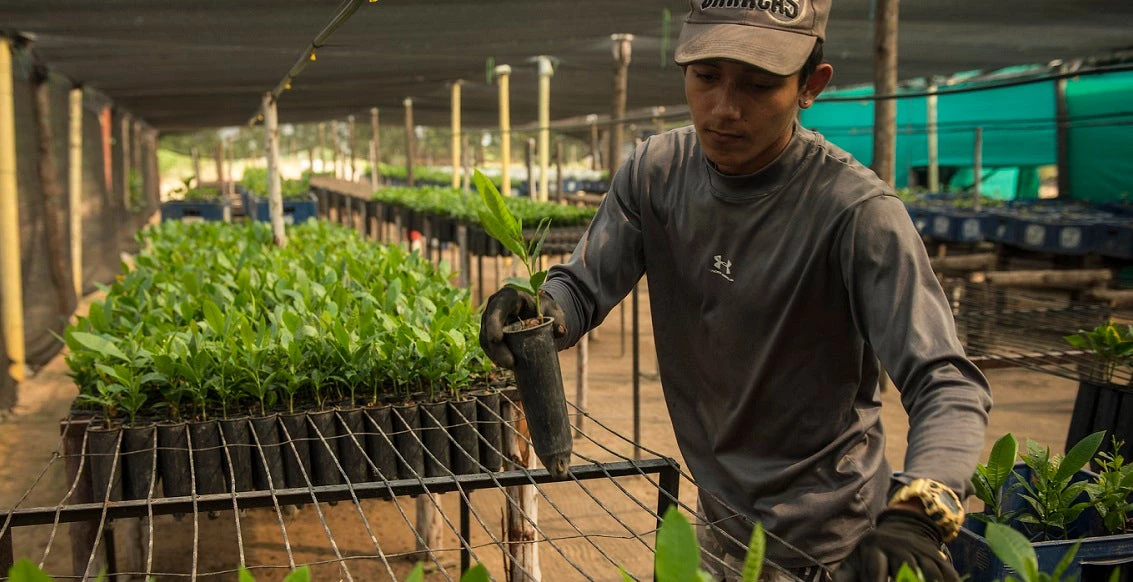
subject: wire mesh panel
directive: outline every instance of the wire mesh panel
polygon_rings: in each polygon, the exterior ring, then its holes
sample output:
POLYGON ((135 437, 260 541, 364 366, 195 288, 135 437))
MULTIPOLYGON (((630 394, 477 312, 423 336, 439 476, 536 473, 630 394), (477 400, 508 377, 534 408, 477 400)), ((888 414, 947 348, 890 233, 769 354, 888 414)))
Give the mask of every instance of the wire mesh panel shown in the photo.
MULTIPOLYGON (((266 490, 240 490, 235 450, 219 431, 219 443, 201 444, 190 437, 182 448, 151 439, 147 487, 143 498, 115 502, 137 483, 122 475, 134 452, 123 453, 121 445, 104 454, 91 450, 93 430, 84 419, 70 418, 61 423, 63 433, 57 451, 15 505, 0 515, 0 573, 14 557, 29 559, 60 580, 105 571, 171 579, 233 579, 241 564, 261 580, 279 580, 297 565, 310 565, 315 579, 368 580, 403 579, 418 561, 425 565, 431 579, 456 580, 469 565, 482 562, 497 579, 543 576, 551 580, 616 580, 620 567, 637 579, 651 579, 656 531, 665 509, 675 505, 697 525, 712 528, 697 515, 696 484, 674 461, 646 450, 642 460, 634 460, 635 444, 582 412, 588 432, 577 430, 571 472, 565 480, 554 482, 545 469, 535 469, 530 441, 525 435, 521 405, 504 393, 501 446, 479 434, 479 443, 506 458, 504 470, 479 461, 473 471, 428 476, 411 465, 397 447, 398 469, 410 468, 410 474, 385 477, 371 457, 361 457, 376 478, 353 482, 356 471, 331 454, 339 483, 320 485, 314 464, 299 467, 304 486, 292 487, 276 483, 269 468, 259 467, 270 483, 266 490), (202 493, 199 479, 189 480, 189 494, 171 496, 160 470, 162 454, 183 453, 191 476, 198 477, 199 462, 210 452, 223 456, 224 491, 202 493), (512 559, 537 547, 538 560, 522 562, 512 559)), ((301 439, 284 433, 279 445, 285 449, 330 450, 333 441, 316 429, 301 439)), ((370 427, 356 433, 348 428, 335 436, 359 443, 373 436, 395 442, 399 434, 370 427)), ((264 464, 266 444, 254 436, 245 447, 256 463, 264 464)))

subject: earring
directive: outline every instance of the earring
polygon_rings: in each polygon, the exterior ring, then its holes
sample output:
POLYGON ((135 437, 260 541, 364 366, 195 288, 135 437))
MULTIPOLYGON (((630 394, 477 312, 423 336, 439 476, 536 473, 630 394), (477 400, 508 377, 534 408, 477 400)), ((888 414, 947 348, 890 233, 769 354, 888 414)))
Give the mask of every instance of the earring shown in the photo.
POLYGON ((811 102, 807 99, 803 99, 799 101, 799 106, 805 108, 810 105, 808 104, 811 102))

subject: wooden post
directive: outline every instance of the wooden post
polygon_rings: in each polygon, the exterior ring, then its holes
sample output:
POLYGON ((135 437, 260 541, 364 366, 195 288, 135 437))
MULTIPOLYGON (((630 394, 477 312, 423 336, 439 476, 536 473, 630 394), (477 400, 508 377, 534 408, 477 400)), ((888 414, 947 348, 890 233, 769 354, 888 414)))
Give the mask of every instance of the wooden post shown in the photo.
POLYGON ((314 159, 314 147, 308 147, 308 160, 309 170, 313 176, 315 172, 314 159))
POLYGON ((562 169, 563 148, 562 139, 557 139, 555 145, 555 165, 556 185, 555 190, 556 196, 559 200, 563 200, 565 198, 563 190, 564 184, 562 169))
POLYGON ((540 173, 540 184, 538 198, 532 198, 546 202, 549 198, 549 170, 550 146, 549 142, 550 128, 550 80, 554 72, 550 57, 541 55, 536 58, 538 65, 539 84, 538 107, 538 123, 539 127, 538 140, 538 149, 540 173))
MULTIPOLYGON (((538 516, 537 490, 534 485, 506 487, 507 506, 505 511, 506 527, 504 538, 507 550, 506 561, 506 580, 513 582, 541 581, 535 526, 538 516)), ((504 440, 504 451, 510 470, 535 468, 537 462, 532 448, 516 434, 529 436, 529 431, 521 404, 507 401, 502 408, 505 423, 512 425, 515 431, 507 431, 504 440)))
POLYGON ((596 114, 588 114, 587 121, 590 125, 590 143, 591 169, 595 171, 600 170, 602 157, 599 139, 599 134, 596 114))
MULTIPOLYGON (((896 93, 898 53, 897 37, 898 27, 898 0, 875 0, 874 37, 874 96, 887 96, 896 93)), ((873 100, 875 111, 872 170, 886 183, 893 185, 895 178, 895 148, 896 100, 891 98, 873 100)))
POLYGON ((224 166, 226 157, 225 150, 225 143, 222 141, 217 144, 216 155, 216 163, 217 183, 219 191, 222 195, 228 193, 226 175, 224 166))
POLYGON ((5 37, 0 37, 0 285, 3 289, 0 293, 0 321, 3 325, 4 343, 10 363, 8 373, 17 383, 23 381, 25 376, 25 341, 24 334, 19 197, 17 186, 13 80, 10 41, 5 37))
POLYGON ((200 186, 202 181, 199 151, 197 147, 191 147, 191 156, 195 182, 195 186, 200 186))
POLYGON ((60 207, 62 195, 62 186, 58 180, 57 163, 55 155, 54 133, 52 127, 49 85, 46 71, 33 72, 34 84, 34 95, 33 106, 37 133, 38 155, 37 167, 41 188, 41 195, 47 246, 49 272, 54 285, 59 316, 69 316, 74 306, 73 283, 67 281, 67 269, 65 253, 63 212, 60 207))
POLYGON ((575 427, 576 425, 576 437, 581 436, 584 432, 584 427, 585 417, 583 413, 587 408, 588 392, 588 370, 589 348, 589 334, 583 334, 577 345, 577 362, 576 399, 575 404, 579 410, 576 414, 575 427))
POLYGON ((318 125, 318 137, 319 159, 320 162, 319 173, 326 173, 326 164, 325 160, 326 154, 326 123, 321 121, 318 125))
POLYGON ((460 176, 458 170, 461 164, 461 81, 457 80, 451 84, 451 161, 452 173, 451 180, 452 188, 456 189, 460 187, 460 176))
POLYGON ((937 86, 934 78, 928 85, 928 95, 926 99, 926 115, 928 150, 928 187, 930 192, 940 192, 938 149, 938 134, 937 115, 938 111, 937 86))
POLYGON ((613 52, 615 67, 612 114, 614 123, 613 130, 609 146, 610 150, 608 168, 612 179, 613 172, 621 165, 621 150, 624 140, 624 121, 627 98, 628 66, 631 60, 633 34, 612 34, 611 38, 613 42, 613 52))
POLYGON ((981 211, 981 205, 980 201, 981 195, 982 173, 982 127, 976 127, 973 149, 973 210, 977 212, 981 211))
POLYGON ((280 248, 286 247, 287 239, 283 219, 283 212, 279 171, 279 138, 277 105, 270 92, 266 92, 263 97, 262 105, 264 114, 267 166, 269 213, 274 242, 280 248))
POLYGON ((440 494, 429 493, 417 497, 415 502, 416 510, 416 529, 418 537, 415 542, 415 549, 414 560, 423 561, 430 561, 434 560, 431 554, 432 548, 441 547, 442 537, 441 519, 437 517, 437 507, 440 503, 440 494))
POLYGON ((406 138, 406 157, 407 179, 407 184, 410 188, 415 186, 414 168, 415 160, 415 138, 413 124, 412 98, 406 98, 403 100, 406 138))
POLYGON ((69 196, 72 281, 76 300, 83 295, 82 219, 83 215, 82 200, 83 169, 82 150, 82 110, 83 90, 75 87, 70 92, 69 181, 69 196))
POLYGON ((130 153, 132 145, 130 138, 130 115, 124 112, 121 115, 119 130, 120 132, 120 140, 122 156, 121 163, 121 174, 122 196, 123 206, 129 210, 131 207, 129 182, 130 166, 132 158, 130 153))
POLYGON ((349 150, 349 156, 348 179, 352 182, 356 180, 355 165, 355 119, 354 115, 348 115, 348 127, 347 142, 345 145, 346 149, 349 150))
POLYGON ((510 173, 511 151, 510 110, 509 95, 509 83, 511 68, 507 65, 500 65, 495 68, 494 72, 498 79, 499 111, 501 138, 501 172, 502 186, 501 193, 505 196, 511 196, 511 180, 510 173))
MULTIPOLYGON (((225 139, 223 142, 227 156, 226 161, 230 178, 235 177, 235 154, 230 139, 225 139)), ((235 194, 234 179, 230 179, 228 182, 228 194, 235 194)))
POLYGON ((525 163, 527 176, 528 192, 528 196, 533 200, 537 199, 536 185, 534 180, 533 165, 533 161, 535 146, 535 140, 532 138, 528 138, 525 143, 525 163))
POLYGON ((371 188, 375 191, 379 188, 381 172, 380 169, 380 154, 379 150, 380 146, 379 123, 379 109, 375 107, 370 109, 371 117, 371 128, 372 134, 370 155, 371 169, 371 188))

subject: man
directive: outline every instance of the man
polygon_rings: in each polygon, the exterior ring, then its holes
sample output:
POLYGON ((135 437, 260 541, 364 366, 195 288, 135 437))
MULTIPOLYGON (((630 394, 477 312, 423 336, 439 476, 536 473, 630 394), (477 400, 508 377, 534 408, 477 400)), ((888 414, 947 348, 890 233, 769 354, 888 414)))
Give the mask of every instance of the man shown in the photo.
MULTIPOLYGON (((831 79, 832 66, 822 63, 822 45, 831 0, 693 0, 674 56, 681 67, 693 125, 648 138, 617 172, 600 210, 568 263, 554 267, 542 289, 544 314, 554 317, 560 350, 600 323, 643 274, 647 276, 660 376, 681 453, 700 489, 700 507, 713 526, 699 532, 707 569, 728 580, 742 563, 743 547, 756 520, 776 538, 767 548, 767 558, 797 578, 823 580, 835 566, 838 580, 883 580, 908 562, 929 580, 958 578, 940 547, 959 528, 960 501, 980 453, 991 403, 989 385, 958 343, 949 306, 904 207, 889 185, 820 135, 797 125, 798 110, 809 107, 831 79), (911 422, 903 473, 892 475, 884 455, 878 383, 883 365, 898 386, 911 422)), ((510 367, 514 359, 501 342, 503 323, 535 313, 531 298, 505 288, 488 299, 480 343, 497 364, 510 367)))

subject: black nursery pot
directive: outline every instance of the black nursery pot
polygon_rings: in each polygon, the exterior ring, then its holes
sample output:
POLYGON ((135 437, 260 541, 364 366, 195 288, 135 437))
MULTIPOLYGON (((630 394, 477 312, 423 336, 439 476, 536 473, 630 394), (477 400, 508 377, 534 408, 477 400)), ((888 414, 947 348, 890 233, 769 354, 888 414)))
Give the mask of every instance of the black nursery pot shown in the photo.
POLYGON ((377 472, 376 478, 384 480, 393 480, 397 478, 397 457, 395 450, 391 413, 392 407, 388 405, 382 407, 362 409, 363 414, 366 425, 366 453, 377 472))
POLYGON ((554 320, 545 316, 541 324, 530 328, 522 328, 520 322, 504 328, 504 341, 515 357, 515 376, 535 451, 553 479, 560 480, 567 476, 572 448, 572 440, 557 351, 554 344, 551 326, 554 320))
POLYGON ((158 451, 158 465, 161 478, 163 494, 166 497, 175 497, 188 496, 192 494, 192 481, 190 469, 190 457, 189 448, 188 425, 184 423, 164 423, 157 426, 158 451))
POLYGON ((286 482, 288 488, 308 488, 308 483, 304 475, 311 477, 311 463, 308 442, 309 437, 306 414, 302 413, 279 415, 283 430, 280 438, 286 482))
POLYGON ((147 499, 156 474, 155 467, 156 449, 156 429, 154 425, 123 428, 122 453, 123 475, 123 490, 126 500, 147 499))
POLYGON ((310 458, 314 485, 337 485, 342 483, 342 476, 336 464, 337 448, 337 429, 334 410, 329 411, 309 412, 308 417, 311 425, 308 429, 310 440, 310 458))
POLYGON ((219 421, 224 440, 224 450, 227 454, 227 458, 222 459, 226 472, 235 491, 249 491, 253 489, 252 458, 250 427, 249 418, 237 418, 235 419, 224 419, 219 421))
POLYGON ((477 428, 481 438, 479 442, 479 463, 489 471, 499 471, 503 465, 502 442, 502 419, 499 393, 490 390, 473 395, 477 403, 476 412, 476 418, 477 428))
POLYGON ((348 408, 337 410, 338 432, 338 457, 347 478, 351 483, 367 482, 370 471, 366 455, 366 425, 362 410, 357 408, 348 408))
POLYGON ((452 471, 458 475, 466 475, 480 472, 479 445, 480 441, 477 431, 477 400, 470 398, 448 402, 449 410, 449 433, 452 438, 450 457, 452 471))
POLYGON ((250 420, 255 439, 253 440, 252 465, 253 484, 256 490, 262 490, 281 489, 287 487, 282 453, 280 445, 280 434, 278 428, 279 416, 274 414, 266 416, 255 417, 250 420))
POLYGON ((109 490, 109 501, 120 501, 122 497, 122 473, 121 460, 118 454, 120 446, 119 442, 122 432, 120 428, 108 429, 104 428, 88 427, 87 432, 87 446, 86 455, 91 468, 90 472, 92 497, 95 502, 101 502, 106 499, 109 490))
POLYGON ((193 469, 196 485, 196 494, 201 495, 223 493, 228 490, 224 473, 224 455, 221 444, 219 423, 215 420, 189 424, 193 464, 193 469))
POLYGON ((395 405, 391 414, 395 448, 400 455, 398 462, 397 476, 401 479, 409 479, 418 478, 424 475, 424 459, 420 425, 419 406, 415 403, 411 404, 395 405))
POLYGON ((448 416, 447 402, 432 402, 421 404, 420 422, 422 439, 427 452, 424 456, 425 476, 430 477, 436 477, 447 476, 451 469, 449 450, 449 439, 447 434, 448 416))

